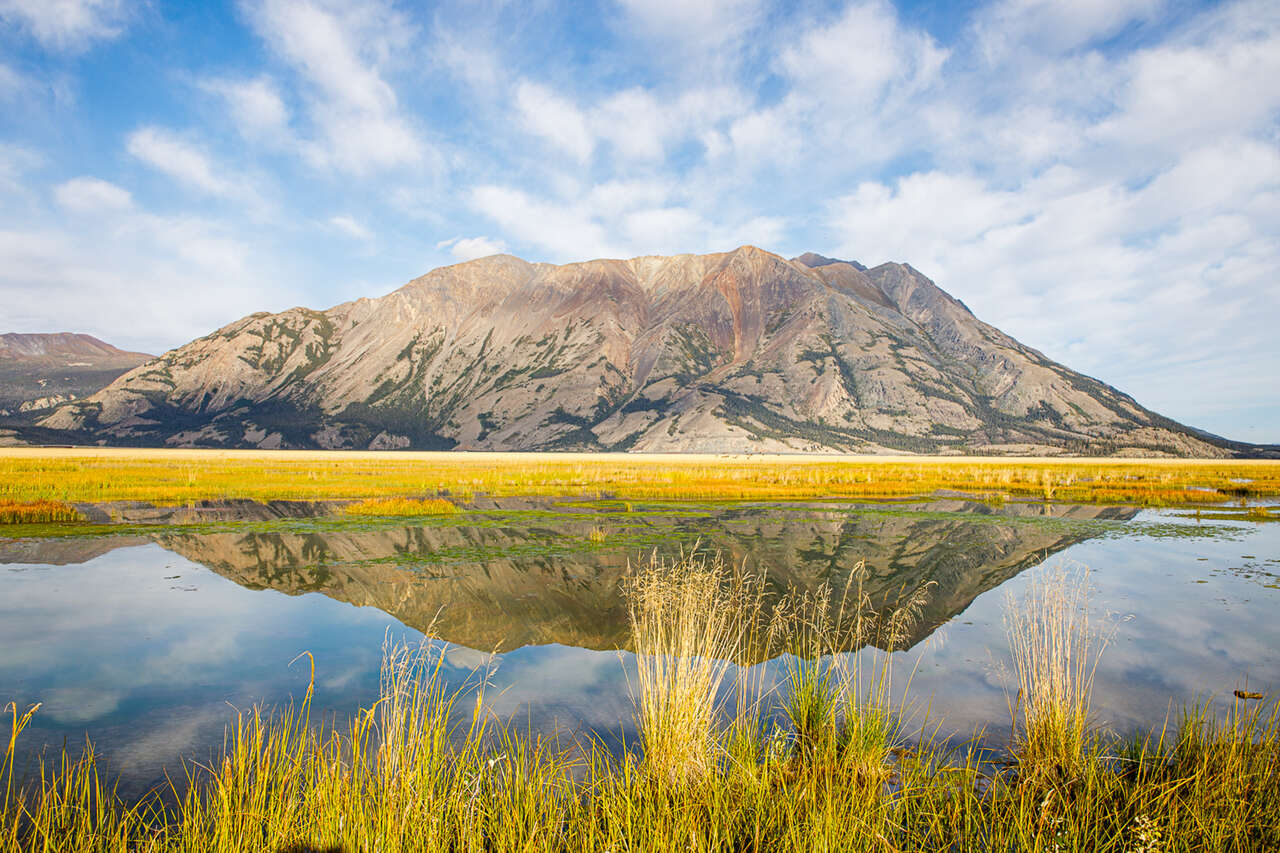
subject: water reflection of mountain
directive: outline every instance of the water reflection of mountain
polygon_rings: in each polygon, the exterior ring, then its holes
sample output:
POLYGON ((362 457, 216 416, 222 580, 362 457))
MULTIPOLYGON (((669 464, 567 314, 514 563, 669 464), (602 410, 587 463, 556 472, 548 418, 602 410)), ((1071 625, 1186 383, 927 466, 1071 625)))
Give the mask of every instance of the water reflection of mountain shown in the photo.
MULTIPOLYGON (((852 509, 779 506, 736 507, 708 514, 662 516, 646 514, 627 519, 572 512, 551 518, 497 523, 298 532, 188 532, 178 529, 157 534, 159 544, 244 586, 298 594, 315 592, 356 605, 376 607, 410 626, 471 648, 488 649, 555 643, 597 649, 618 647, 626 641, 626 615, 619 588, 628 562, 640 556, 638 541, 661 542, 659 550, 668 554, 699 539, 704 551, 721 551, 754 570, 765 570, 776 585, 813 588, 825 581, 842 587, 858 560, 867 560, 866 591, 879 603, 928 581, 935 581, 924 615, 909 643, 914 645, 966 608, 974 598, 1061 549, 1095 535, 1088 524, 1040 523, 1017 515, 1043 512, 1037 507, 1009 507, 998 513, 983 505, 948 500, 915 507, 924 513, 860 512, 852 509), (603 546, 589 546, 589 532, 598 526, 607 534, 603 546)), ((1135 511, 1120 507, 1054 507, 1054 515, 1080 521, 1133 518, 1135 511)))

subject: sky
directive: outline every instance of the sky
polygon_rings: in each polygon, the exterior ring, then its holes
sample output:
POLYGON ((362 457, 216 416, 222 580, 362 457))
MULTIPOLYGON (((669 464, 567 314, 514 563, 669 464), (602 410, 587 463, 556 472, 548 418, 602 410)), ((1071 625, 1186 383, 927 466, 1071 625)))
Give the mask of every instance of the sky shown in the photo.
POLYGON ((668 0, 391 2, 387 0, 248 0, 204 3, 155 0, 0 0, 0 332, 86 331, 120 347, 160 353, 248 314, 381 295, 435 267, 503 251, 537 262, 725 250, 749 243, 789 257, 808 251, 867 263, 909 262, 985 320, 1066 365, 1112 384, 1168 417, 1239 440, 1280 443, 1280 4, 1272 0, 1208 3, 1174 0, 1001 0, 949 3, 739 0, 668 0))

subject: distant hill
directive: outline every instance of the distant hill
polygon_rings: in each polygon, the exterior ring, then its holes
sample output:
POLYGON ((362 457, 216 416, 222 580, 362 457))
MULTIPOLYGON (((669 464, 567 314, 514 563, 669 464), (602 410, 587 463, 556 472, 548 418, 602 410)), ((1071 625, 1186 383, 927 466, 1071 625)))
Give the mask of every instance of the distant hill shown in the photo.
POLYGON ((35 416, 65 402, 86 397, 103 388, 125 372, 155 357, 147 354, 123 351, 89 335, 63 332, 47 334, 0 334, 0 416, 35 416))
POLYGON ((890 262, 873 268, 810 253, 790 260, 748 245, 728 253, 592 261, 556 266, 499 255, 434 270, 384 297, 352 301, 324 311, 301 308, 251 315, 136 368, 88 398, 69 403, 37 419, 35 439, 138 445, 337 448, 588 449, 727 452, 798 451, 1230 455, 1251 449, 1186 427, 1152 412, 1111 386, 1071 370, 987 324, 909 265, 890 262))

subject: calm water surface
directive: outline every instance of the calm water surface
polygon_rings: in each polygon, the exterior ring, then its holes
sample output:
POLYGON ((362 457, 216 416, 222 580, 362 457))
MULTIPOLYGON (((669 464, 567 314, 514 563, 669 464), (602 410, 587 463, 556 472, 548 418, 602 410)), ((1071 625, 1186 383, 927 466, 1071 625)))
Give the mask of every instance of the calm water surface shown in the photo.
POLYGON ((1172 707, 1213 695, 1220 709, 1236 687, 1280 688, 1280 524, 1197 519, 1184 512, 1016 503, 1001 507, 951 500, 875 506, 820 503, 614 506, 516 502, 408 524, 324 518, 117 526, 110 536, 71 528, 43 538, 0 539, 0 702, 43 703, 24 739, 22 760, 90 738, 130 794, 143 791, 180 767, 179 756, 202 761, 218 748, 235 709, 286 703, 306 690, 310 651, 316 663, 316 707, 341 720, 376 697, 384 639, 418 641, 426 632, 447 643, 445 674, 457 686, 485 681, 484 700, 495 714, 524 728, 566 734, 588 730, 624 736, 631 731, 626 614, 618 589, 628 563, 700 544, 767 573, 779 589, 844 583, 859 561, 866 560, 868 590, 881 602, 929 580, 936 584, 907 650, 894 653, 894 685, 910 717, 963 739, 981 727, 995 746, 1007 739, 1009 678, 1002 610, 1038 570, 1063 562, 1090 568, 1093 607, 1115 627, 1094 683, 1097 722, 1119 732, 1160 725, 1172 707))

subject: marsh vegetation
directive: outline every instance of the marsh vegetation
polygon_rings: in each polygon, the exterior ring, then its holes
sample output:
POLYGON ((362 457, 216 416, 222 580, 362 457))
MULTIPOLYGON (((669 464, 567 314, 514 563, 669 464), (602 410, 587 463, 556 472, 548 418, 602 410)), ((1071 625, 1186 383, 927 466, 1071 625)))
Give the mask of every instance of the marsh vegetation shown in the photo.
POLYGON ((718 456, 661 454, 381 453, 88 449, 58 451, 33 448, 0 450, 0 500, 84 502, 135 501, 174 504, 213 499, 292 500, 343 500, 371 498, 505 496, 527 495, 637 499, 755 500, 896 498, 951 491, 999 503, 1009 499, 1172 506, 1214 505, 1234 500, 1280 495, 1280 462, 1227 460, 922 457, 718 456))
POLYGON ((911 704, 890 703, 887 682, 911 673, 895 673, 891 650, 856 657, 839 653, 849 634, 880 638, 882 649, 894 649, 893 633, 907 631, 929 589, 905 589, 894 607, 873 611, 855 576, 844 586, 776 596, 742 567, 696 553, 674 561, 655 559, 632 572, 626 588, 638 673, 632 685, 638 740, 615 750, 590 732, 556 739, 528 738, 490 718, 481 701, 483 678, 462 688, 445 687, 437 644, 385 649, 380 698, 340 726, 312 720, 310 689, 296 708, 242 711, 229 724, 224 750, 208 762, 189 762, 166 789, 129 804, 117 798, 89 749, 82 759, 67 751, 33 779, 15 777, 15 746, 37 709, 9 708, 11 734, 1 770, 0 849, 61 851, 502 850, 1265 850, 1280 846, 1280 716, 1273 700, 1239 699, 1224 719, 1195 704, 1164 729, 1139 738, 1119 739, 1094 728, 1088 714, 1091 673, 1106 634, 1088 620, 1087 580, 1071 573, 1046 574, 1007 605, 1017 691, 1010 699, 1017 736, 1008 755, 991 755, 975 740, 958 748, 911 723, 911 704), (769 688, 729 666, 734 660, 757 660, 761 645, 788 669, 782 689, 769 688))

